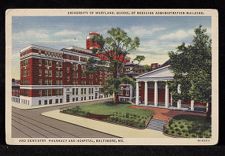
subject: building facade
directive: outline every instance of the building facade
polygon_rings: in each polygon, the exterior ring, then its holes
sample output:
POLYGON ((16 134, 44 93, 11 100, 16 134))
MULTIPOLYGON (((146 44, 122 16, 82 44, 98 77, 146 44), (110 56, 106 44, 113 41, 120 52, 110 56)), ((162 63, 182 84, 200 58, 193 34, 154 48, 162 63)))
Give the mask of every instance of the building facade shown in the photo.
POLYGON ((20 55, 20 103, 30 106, 47 105, 53 104, 68 103, 78 101, 92 100, 102 98, 107 96, 102 93, 102 86, 105 80, 109 73, 100 71, 90 74, 86 73, 86 63, 90 57, 95 57, 90 50, 84 49, 77 47, 73 47, 65 48, 58 50, 46 47, 35 45, 31 45, 21 50, 20 55))
POLYGON ((123 102, 132 101, 133 97, 133 88, 131 84, 120 84, 120 91, 118 97, 119 101, 123 102))
MULTIPOLYGON (((192 100, 178 100, 177 102, 173 101, 173 96, 170 92, 169 90, 168 83, 169 81, 173 81, 174 74, 173 73, 170 69, 170 65, 164 65, 166 66, 161 66, 161 67, 151 71, 143 74, 136 77, 136 105, 141 105, 148 106, 165 108, 172 109, 184 110, 197 111, 204 111, 204 112, 208 110, 208 107, 206 103, 199 102, 192 100)), ((180 89, 180 85, 178 85, 178 93, 180 92, 181 93, 180 89)))

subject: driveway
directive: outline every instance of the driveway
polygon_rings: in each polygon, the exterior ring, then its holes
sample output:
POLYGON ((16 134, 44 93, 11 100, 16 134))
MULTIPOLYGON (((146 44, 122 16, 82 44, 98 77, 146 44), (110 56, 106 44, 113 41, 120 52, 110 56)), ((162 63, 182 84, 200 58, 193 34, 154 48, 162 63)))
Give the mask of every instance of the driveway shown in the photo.
POLYGON ((71 107, 73 106, 80 105, 80 103, 76 103, 78 104, 71 104, 58 106, 46 107, 34 109, 21 109, 13 107, 12 108, 12 138, 109 138, 118 137, 112 135, 100 132, 87 128, 81 127, 81 126, 68 123, 54 119, 46 117, 41 115, 41 113, 67 107, 71 107))

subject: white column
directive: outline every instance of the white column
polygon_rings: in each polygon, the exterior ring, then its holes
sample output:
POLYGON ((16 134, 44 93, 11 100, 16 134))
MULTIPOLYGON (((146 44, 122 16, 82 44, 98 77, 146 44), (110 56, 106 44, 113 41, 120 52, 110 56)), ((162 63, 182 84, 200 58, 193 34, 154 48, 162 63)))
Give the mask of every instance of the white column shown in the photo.
POLYGON ((191 111, 194 111, 194 100, 191 100, 191 111))
POLYGON ((136 105, 139 105, 139 83, 140 82, 136 81, 136 105))
MULTIPOLYGON (((178 100, 177 103, 177 108, 180 109, 181 109, 181 100, 178 100)), ((179 84, 177 88, 179 95, 181 93, 180 84, 179 84)))
POLYGON ((157 106, 158 104, 158 88, 157 81, 155 81, 154 86, 154 105, 157 106))
POLYGON ((166 81, 165 88, 165 107, 168 108, 169 106, 169 92, 168 83, 166 81))
POLYGON ((207 101, 206 106, 206 112, 208 112, 209 107, 209 103, 207 101))
POLYGON ((149 82, 145 81, 145 91, 144 95, 145 94, 144 99, 144 103, 147 107, 148 103, 148 83, 149 82))

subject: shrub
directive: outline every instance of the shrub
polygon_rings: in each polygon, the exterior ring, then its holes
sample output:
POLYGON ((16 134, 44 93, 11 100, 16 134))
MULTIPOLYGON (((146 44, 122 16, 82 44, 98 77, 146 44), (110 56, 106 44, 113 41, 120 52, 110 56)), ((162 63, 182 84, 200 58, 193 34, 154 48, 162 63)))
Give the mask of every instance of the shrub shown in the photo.
POLYGON ((194 133, 192 133, 191 136, 192 137, 196 138, 198 136, 194 133))
POLYGON ((175 128, 175 131, 180 131, 180 129, 179 128, 175 128))
POLYGON ((180 125, 180 128, 183 129, 184 127, 184 125, 180 125))

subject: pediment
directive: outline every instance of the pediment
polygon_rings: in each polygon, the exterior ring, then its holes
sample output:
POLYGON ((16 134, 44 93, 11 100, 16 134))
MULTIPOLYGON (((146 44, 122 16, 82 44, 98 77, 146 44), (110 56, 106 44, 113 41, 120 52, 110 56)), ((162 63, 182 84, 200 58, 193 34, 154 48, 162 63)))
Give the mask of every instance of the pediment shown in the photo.
POLYGON ((173 78, 174 76, 174 74, 169 67, 170 66, 164 66, 166 67, 162 67, 149 72, 143 74, 136 77, 136 79, 151 78, 173 78))

